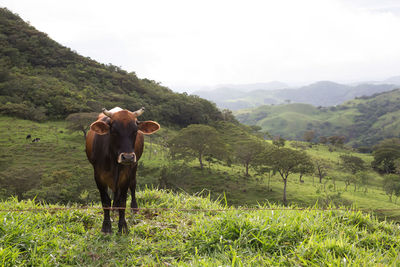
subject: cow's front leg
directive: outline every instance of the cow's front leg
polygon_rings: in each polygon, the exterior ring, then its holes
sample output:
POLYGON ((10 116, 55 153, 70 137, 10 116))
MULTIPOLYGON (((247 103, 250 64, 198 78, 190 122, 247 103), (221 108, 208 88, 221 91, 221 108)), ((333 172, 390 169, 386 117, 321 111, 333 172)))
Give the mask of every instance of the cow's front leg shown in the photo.
POLYGON ((130 184, 131 198, 131 208, 133 213, 138 213, 138 206, 135 195, 136 185, 136 166, 134 170, 133 170, 130 184))
POLYGON ((97 182, 98 180, 96 179, 97 186, 99 190, 102 204, 103 209, 104 213, 104 217, 101 231, 104 233, 111 233, 112 231, 110 216, 111 199, 110 198, 107 192, 107 187, 102 186, 102 185, 97 182))
POLYGON ((114 207, 118 208, 119 216, 118 229, 119 227, 119 233, 127 233, 129 232, 125 218, 126 201, 127 197, 127 192, 128 188, 127 185, 125 189, 123 189, 119 188, 115 193, 114 203, 114 207))

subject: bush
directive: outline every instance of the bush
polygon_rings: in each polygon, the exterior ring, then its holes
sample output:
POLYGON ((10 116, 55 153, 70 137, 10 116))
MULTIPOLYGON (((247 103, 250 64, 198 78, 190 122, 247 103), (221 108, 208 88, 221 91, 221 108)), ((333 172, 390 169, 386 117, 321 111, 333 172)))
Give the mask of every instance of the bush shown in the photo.
POLYGON ((0 113, 2 114, 19 117, 20 118, 32 120, 37 121, 43 121, 47 119, 47 117, 45 114, 45 108, 42 107, 36 108, 26 102, 20 103, 11 103, 9 102, 4 105, 0 107, 0 113))
POLYGON ((41 176, 40 182, 40 186, 36 188, 32 189, 28 191, 24 194, 24 198, 35 198, 42 201, 53 203, 77 203, 86 204, 91 201, 98 201, 98 196, 96 191, 89 191, 84 187, 80 186, 82 185, 81 178, 79 174, 79 169, 71 171, 65 170, 56 170, 49 174, 45 174, 41 176))
POLYGON ((177 184, 179 184, 191 178, 192 174, 191 169, 189 166, 184 163, 181 165, 174 163, 173 163, 169 165, 164 165, 161 170, 159 181, 159 186, 160 188, 169 189, 178 189, 177 184))

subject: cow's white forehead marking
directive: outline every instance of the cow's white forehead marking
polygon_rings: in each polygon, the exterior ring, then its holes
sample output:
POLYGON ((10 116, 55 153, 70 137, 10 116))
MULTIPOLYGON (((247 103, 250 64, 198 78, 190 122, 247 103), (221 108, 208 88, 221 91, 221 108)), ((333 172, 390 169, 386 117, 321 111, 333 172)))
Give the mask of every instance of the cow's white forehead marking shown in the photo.
POLYGON ((124 110, 122 108, 118 107, 114 107, 113 109, 109 110, 109 112, 114 113, 124 110))

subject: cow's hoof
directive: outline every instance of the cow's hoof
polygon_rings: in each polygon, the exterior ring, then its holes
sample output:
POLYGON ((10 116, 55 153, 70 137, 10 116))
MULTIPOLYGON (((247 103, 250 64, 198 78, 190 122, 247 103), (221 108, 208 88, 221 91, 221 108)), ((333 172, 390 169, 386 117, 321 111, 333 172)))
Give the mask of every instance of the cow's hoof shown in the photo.
POLYGON ((122 223, 119 223, 118 225, 119 229, 118 233, 128 234, 129 232, 126 221, 122 223))
POLYGON ((112 233, 111 222, 109 221, 110 222, 103 221, 102 229, 101 231, 106 234, 108 234, 112 233))
POLYGON ((137 207, 131 207, 132 213, 133 214, 138 214, 139 212, 139 208, 137 207))
POLYGON ((139 213, 139 209, 137 204, 136 201, 137 200, 131 202, 131 209, 133 214, 137 214, 139 213))

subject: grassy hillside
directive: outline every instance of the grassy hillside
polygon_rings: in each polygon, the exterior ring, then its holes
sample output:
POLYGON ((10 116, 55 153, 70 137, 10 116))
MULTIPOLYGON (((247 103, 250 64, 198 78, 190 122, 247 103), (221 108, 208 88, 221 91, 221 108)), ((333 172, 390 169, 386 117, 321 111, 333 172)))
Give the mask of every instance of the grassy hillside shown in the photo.
POLYGON ((92 178, 92 172, 90 164, 87 162, 84 150, 84 140, 82 134, 69 133, 65 128, 65 122, 51 122, 41 123, 1 116, 0 119, 0 126, 2 130, 0 136, 0 153, 2 157, 0 161, 0 179, 2 186, 0 193, 4 195, 15 195, 20 198, 29 197, 33 197, 38 194, 37 190, 41 188, 47 192, 44 198, 50 200, 54 198, 50 194, 64 194, 63 199, 70 199, 73 201, 79 201, 79 199, 74 199, 65 191, 77 191, 78 195, 80 191, 86 190, 95 193, 95 187, 92 178), (40 142, 32 143, 33 138, 40 138, 40 142), (29 133, 33 137, 30 139, 25 139, 29 133))
MULTIPOLYGON (((92 168, 86 158, 82 133, 71 133, 65 129, 65 122, 51 122, 39 123, 2 116, 0 120, 0 127, 6 131, 0 131, 0 152, 2 156, 0 160, 0 182, 2 186, 0 193, 2 200, 14 194, 21 199, 34 198, 51 202, 71 203, 75 202, 84 204, 100 200, 94 181, 92 168), (29 134, 41 138, 40 142, 34 143, 24 138, 29 134)), ((152 140, 146 139, 145 152, 139 164, 138 179, 138 187, 164 187, 178 191, 182 190, 194 194, 202 191, 209 193, 213 200, 226 196, 228 204, 236 206, 253 206, 259 203, 282 203, 282 180, 278 174, 268 179, 268 175, 259 175, 252 169, 249 177, 244 176, 245 167, 235 164, 229 165, 223 162, 205 162, 205 170, 201 171, 197 161, 187 162, 171 160, 166 149, 161 144, 163 139, 153 135, 152 140)), ((373 157, 368 154, 362 154, 321 145, 310 148, 304 143, 302 147, 311 157, 322 159, 332 165, 328 176, 321 185, 315 175, 307 175, 303 177, 304 182, 300 183, 298 174, 290 175, 287 192, 289 203, 301 206, 313 206, 317 202, 322 206, 331 204, 351 206, 368 209, 393 209, 395 210, 376 213, 381 218, 389 218, 400 222, 400 205, 389 201, 388 197, 382 189, 382 178, 367 168, 371 172, 366 191, 364 186, 357 184, 355 192, 353 183, 345 190, 344 180, 349 175, 340 165, 340 155, 349 154, 360 157, 369 165, 373 157)), ((171 134, 166 128, 159 134, 165 137, 171 134)), ((287 144, 297 148, 295 142, 287 144)))
POLYGON ((250 125, 257 125, 262 127, 262 129, 267 131, 273 135, 280 135, 286 138, 301 140, 304 133, 309 130, 315 130, 317 136, 331 136, 339 133, 343 135, 346 128, 352 125, 353 119, 359 113, 354 109, 339 110, 336 108, 327 108, 321 109, 308 104, 302 104, 297 103, 293 104, 289 104, 272 106, 264 106, 251 110, 244 110, 236 112, 236 116, 240 122, 250 125))
MULTIPOLYGON (((390 223, 377 221, 374 217, 357 212, 328 210, 322 211, 313 209, 301 210, 285 210, 277 206, 268 207, 278 210, 246 211, 229 208, 205 198, 194 197, 183 193, 173 194, 157 190, 144 190, 137 194, 139 206, 143 208, 138 215, 132 216, 129 211, 127 218, 130 233, 126 235, 113 234, 107 235, 100 233, 102 216, 98 209, 90 209, 13 212, 0 211, 0 260, 4 266, 31 265, 74 265, 95 266, 116 265, 131 266, 135 265, 148 266, 170 265, 179 266, 246 266, 309 265, 364 266, 381 265, 386 266, 399 264, 400 231, 397 225, 390 223), (218 211, 202 211, 209 209, 218 211)), ((29 201, 18 201, 12 199, 0 203, 0 210, 14 210, 56 208, 66 208, 63 206, 39 204, 29 201)), ((114 217, 114 232, 116 226, 114 217)))
POLYGON ((119 106, 132 110, 136 110, 143 106, 147 109, 142 119, 149 118, 160 121, 165 125, 177 126, 181 127, 194 123, 206 123, 222 119, 221 114, 214 104, 198 97, 174 93, 169 89, 152 80, 138 78, 134 72, 129 73, 111 64, 107 65, 101 64, 89 58, 84 57, 52 40, 44 33, 38 31, 33 27, 26 23, 18 16, 4 8, 0 8, 0 113, 38 121, 64 118, 69 114, 79 112, 100 111, 102 107, 110 108, 119 106))
POLYGON ((363 97, 349 101, 339 106, 325 108, 323 107, 316 107, 305 104, 291 104, 271 106, 264 106, 251 110, 242 110, 237 112, 236 116, 240 122, 250 125, 257 125, 274 135, 280 135, 286 138, 301 140, 305 132, 311 130, 315 131, 316 135, 316 140, 320 136, 330 136, 337 135, 346 137, 346 141, 355 146, 371 146, 375 144, 379 141, 386 138, 399 137, 400 121, 400 90, 393 90, 393 91, 377 94, 370 97, 363 97))

